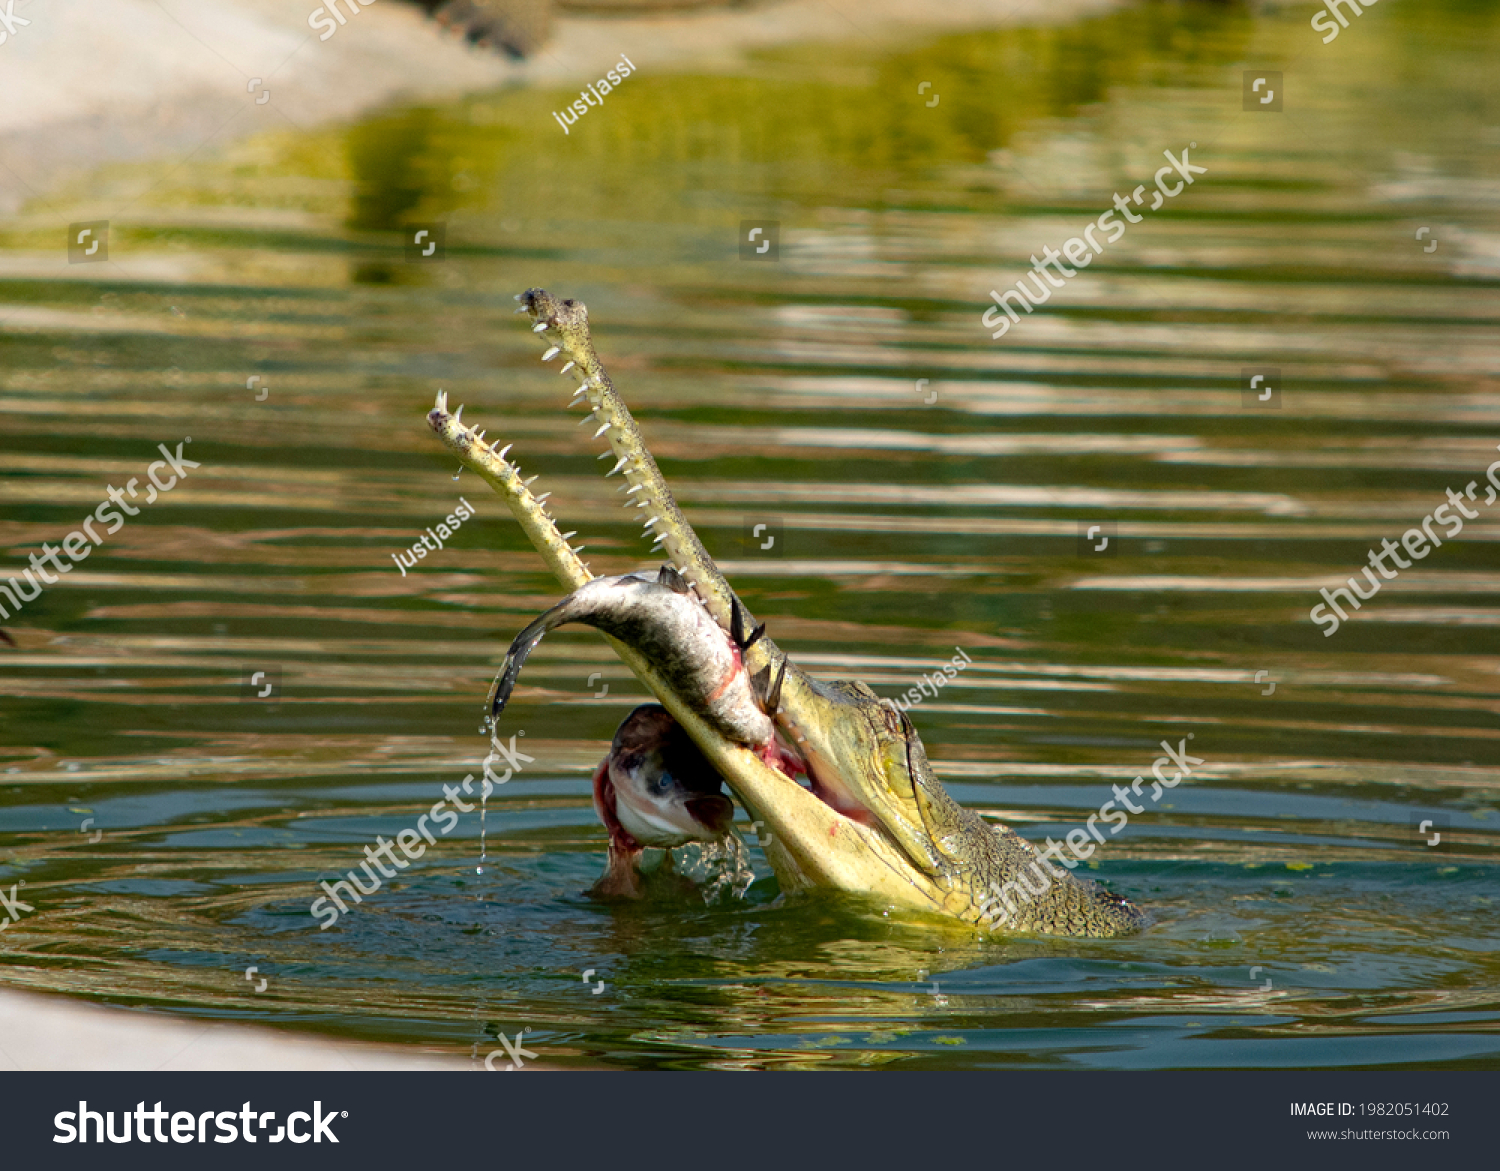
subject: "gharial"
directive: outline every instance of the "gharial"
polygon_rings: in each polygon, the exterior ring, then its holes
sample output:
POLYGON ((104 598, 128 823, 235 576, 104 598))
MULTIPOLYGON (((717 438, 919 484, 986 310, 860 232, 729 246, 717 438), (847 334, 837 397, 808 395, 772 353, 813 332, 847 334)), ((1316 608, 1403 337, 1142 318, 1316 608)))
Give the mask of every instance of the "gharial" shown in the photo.
POLYGON ((1137 932, 1148 920, 1138 906, 1098 885, 1048 863, 1034 847, 1007 827, 990 823, 952 799, 934 774, 910 717, 860 682, 818 680, 801 671, 752 619, 680 511, 641 435, 592 348, 584 305, 532 288, 516 298, 549 344, 543 360, 564 356, 583 380, 574 402, 586 399, 617 461, 609 474, 624 474, 626 493, 671 564, 658 578, 594 578, 512 462, 466 425, 441 393, 427 420, 455 454, 499 493, 559 581, 573 594, 514 642, 491 699, 500 708, 530 647, 554 624, 578 620, 597 627, 729 786, 751 817, 766 827, 760 838, 783 891, 828 888, 865 895, 885 905, 1009 931, 1104 937, 1137 932), (809 788, 793 779, 805 773, 809 788))

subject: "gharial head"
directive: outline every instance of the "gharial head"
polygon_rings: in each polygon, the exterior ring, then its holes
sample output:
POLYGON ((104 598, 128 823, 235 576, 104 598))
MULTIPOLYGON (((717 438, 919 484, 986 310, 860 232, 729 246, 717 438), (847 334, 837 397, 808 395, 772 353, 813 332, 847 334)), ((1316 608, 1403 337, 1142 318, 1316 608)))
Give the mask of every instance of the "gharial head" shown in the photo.
POLYGON ((953 804, 933 774, 918 732, 904 712, 859 681, 817 681, 796 670, 787 672, 776 721, 802 757, 813 794, 839 814, 862 825, 884 831, 923 874, 933 878, 955 875, 961 864, 939 835, 939 831, 952 832, 950 810, 953 804))

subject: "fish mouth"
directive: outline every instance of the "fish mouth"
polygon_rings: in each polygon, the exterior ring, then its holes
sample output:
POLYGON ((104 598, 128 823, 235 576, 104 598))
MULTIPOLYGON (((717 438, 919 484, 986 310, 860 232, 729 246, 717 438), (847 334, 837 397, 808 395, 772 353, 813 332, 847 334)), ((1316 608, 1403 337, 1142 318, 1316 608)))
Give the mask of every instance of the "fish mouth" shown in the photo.
POLYGON ((722 795, 708 795, 685 800, 684 806, 694 820, 706 830, 713 840, 723 836, 729 831, 734 816, 734 805, 730 799, 722 795))
POLYGON ((625 795, 615 786, 616 807, 615 812, 621 826, 637 844, 648 847, 670 849, 695 841, 712 841, 726 836, 733 819, 733 803, 722 795, 705 795, 691 797, 661 805, 644 807, 625 795))

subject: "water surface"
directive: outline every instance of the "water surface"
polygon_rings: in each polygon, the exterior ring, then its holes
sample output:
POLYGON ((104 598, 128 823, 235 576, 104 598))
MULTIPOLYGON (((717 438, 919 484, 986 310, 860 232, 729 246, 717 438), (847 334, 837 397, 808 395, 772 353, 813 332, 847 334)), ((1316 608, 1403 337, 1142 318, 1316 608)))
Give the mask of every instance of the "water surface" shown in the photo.
POLYGON ((1485 472, 1500 442, 1500 109, 1492 6, 1407 0, 1369 11, 1326 48, 1299 14, 1252 16, 1238 6, 1145 4, 1071 27, 768 52, 739 74, 639 76, 565 138, 549 116, 560 95, 508 90, 448 106, 392 109, 340 132, 275 134, 152 165, 114 168, 32 204, 0 239, 0 531, 7 575, 179 441, 200 466, 7 624, 20 648, 0 647, 0 884, 34 906, 0 936, 0 980, 114 1003, 485 1055, 504 1031, 556 1064, 637 1067, 1492 1067, 1500 1053, 1500 606, 1494 510, 1394 580, 1329 639, 1307 617, 1319 594, 1485 472), (645 693, 592 631, 560 630, 533 657, 501 731, 534 759, 488 800, 483 873, 477 812, 327 932, 308 914, 319 880, 339 877, 479 768, 481 699, 507 642, 559 592, 495 495, 450 460, 422 418, 441 387, 542 481, 597 574, 651 563, 589 436, 511 298, 534 284, 587 302, 601 352, 697 531, 781 645, 812 671, 900 694, 962 648, 974 663, 911 714, 954 796, 1039 840, 1066 832, 1187 734, 1206 765, 1097 853, 1092 875, 1153 910, 1154 928, 1122 942, 1003 938, 934 931, 849 898, 782 898, 758 848, 746 898, 611 909, 583 898, 604 859, 588 781, 618 721, 645 693), (1204 174, 996 343, 979 323, 991 289, 1006 287, 1190 143, 1204 174), (405 577, 391 559, 463 499, 479 514, 405 577), (67 222, 111 219, 110 263, 69 266, 59 256, 67 222), (1282 113, 1242 110, 1245 69, 1284 73, 1282 113), (779 223, 779 260, 739 259, 742 220, 779 223), (442 262, 407 262, 402 231, 444 223, 442 262), (1280 371, 1280 406, 1245 405, 1245 368, 1280 371), (1109 522, 1114 547, 1093 556, 1079 534, 1109 522))

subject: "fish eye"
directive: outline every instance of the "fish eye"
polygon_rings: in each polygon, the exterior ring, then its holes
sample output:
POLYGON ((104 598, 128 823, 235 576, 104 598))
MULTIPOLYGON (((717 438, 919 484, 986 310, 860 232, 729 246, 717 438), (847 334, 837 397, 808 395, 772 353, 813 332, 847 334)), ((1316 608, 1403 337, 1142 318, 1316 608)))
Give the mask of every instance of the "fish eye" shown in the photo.
POLYGON ((676 785, 675 779, 670 772, 664 771, 648 783, 648 791, 654 796, 663 796, 676 785))

